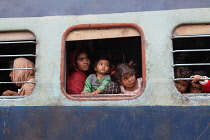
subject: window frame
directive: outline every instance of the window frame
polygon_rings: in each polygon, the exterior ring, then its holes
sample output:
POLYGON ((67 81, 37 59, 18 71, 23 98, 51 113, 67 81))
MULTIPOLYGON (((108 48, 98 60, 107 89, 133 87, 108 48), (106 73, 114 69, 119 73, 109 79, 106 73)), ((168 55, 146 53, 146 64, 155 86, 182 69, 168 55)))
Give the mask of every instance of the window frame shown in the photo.
MULTIPOLYGON (((173 39, 182 38, 189 38, 210 37, 210 24, 182 24, 178 26, 177 26, 172 33, 172 38, 171 36, 172 42, 173 45, 173 39)), ((210 49, 188 49, 178 50, 174 50, 174 47, 172 51, 173 57, 173 66, 172 64, 173 69, 173 71, 175 67, 179 67, 184 66, 188 67, 193 66, 202 66, 202 65, 206 66, 210 66, 210 63, 197 63, 179 64, 175 64, 174 53, 179 52, 196 52, 210 51, 210 49)), ((210 94, 210 93, 202 92, 204 93, 182 93, 178 91, 180 94, 185 95, 199 95, 197 96, 203 95, 210 94)), ((195 78, 175 78, 175 72, 174 70, 174 75, 173 80, 174 82, 180 80, 192 80, 195 78)), ((210 80, 210 78, 201 78, 201 80, 210 80)))
POLYGON ((145 53, 145 39, 143 31, 138 25, 129 23, 108 23, 104 24, 85 24, 75 25, 71 27, 68 28, 64 33, 62 37, 61 49, 61 53, 60 70, 61 68, 60 76, 60 80, 61 90, 64 95, 69 99, 83 101, 89 101, 96 100, 100 101, 103 100, 107 101, 116 100, 126 100, 133 99, 138 97, 144 92, 146 85, 146 67, 145 60, 146 62, 145 53), (83 30, 99 28, 126 28, 124 27, 129 27, 133 28, 138 32, 139 32, 141 39, 141 50, 142 56, 141 60, 142 66, 142 87, 139 93, 139 94, 134 95, 114 94, 101 94, 93 96, 85 95, 68 95, 66 92, 66 49, 65 42, 66 44, 66 39, 69 33, 76 30, 83 30))
MULTIPOLYGON (((37 40, 36 42, 36 37, 33 32, 32 32, 28 30, 17 30, 15 31, 1 31, 0 34, 0 45, 7 44, 19 44, 30 43, 34 43, 35 45, 35 49, 36 51, 37 40)), ((37 56, 36 52, 35 50, 35 54, 29 54, 21 53, 23 54, 5 55, 0 55, 0 58, 5 57, 11 58, 14 57, 34 57, 35 61, 37 56)), ((36 66, 35 64, 35 68, 18 68, 20 69, 8 68, 0 69, 0 71, 20 70, 29 70, 34 69, 32 70, 36 71, 36 66)), ((0 99, 19 99, 24 98, 27 96, 0 96, 0 99)), ((0 84, 7 84, 24 83, 32 83, 36 84, 36 82, 22 81, 24 82, 6 82, 0 81, 0 84)), ((30 94, 33 94, 34 90, 33 92, 30 94)))

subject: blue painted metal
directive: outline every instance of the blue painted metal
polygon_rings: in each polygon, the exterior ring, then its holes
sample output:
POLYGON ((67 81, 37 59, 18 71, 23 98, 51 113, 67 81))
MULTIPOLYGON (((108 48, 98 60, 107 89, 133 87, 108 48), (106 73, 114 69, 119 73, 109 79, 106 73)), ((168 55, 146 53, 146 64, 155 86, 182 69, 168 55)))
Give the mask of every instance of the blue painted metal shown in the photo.
POLYGON ((23 17, 39 17, 46 16, 69 15, 76 15, 99 14, 121 13, 130 12, 151 11, 166 10, 179 9, 202 8, 210 8, 210 2, 207 0, 179 0, 119 0, 82 0, 78 1, 78 0, 41 0, 4 0, 0 0, 0 18, 23 17))
POLYGON ((210 108, 206 106, 183 107, 179 106, 150 106, 128 107, 73 107, 51 106, 33 107, 35 106, 25 107, 17 107, 12 106, 8 107, 0 107, 0 139, 43 139, 66 139, 103 140, 155 140, 205 140, 210 139, 210 108))

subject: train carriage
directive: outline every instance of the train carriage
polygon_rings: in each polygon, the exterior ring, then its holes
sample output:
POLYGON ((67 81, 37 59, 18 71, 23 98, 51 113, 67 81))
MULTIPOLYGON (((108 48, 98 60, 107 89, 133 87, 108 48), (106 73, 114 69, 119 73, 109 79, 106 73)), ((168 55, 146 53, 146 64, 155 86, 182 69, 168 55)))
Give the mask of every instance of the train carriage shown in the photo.
POLYGON ((176 89, 174 81, 179 80, 174 75, 174 67, 187 66, 194 70, 205 70, 209 72, 210 19, 209 14, 210 10, 208 1, 197 1, 187 0, 183 2, 178 0, 160 1, 133 0, 129 1, 116 1, 110 0, 97 2, 92 0, 84 1, 63 0, 57 1, 21 1, 0 1, 0 73, 1 77, 0 86, 1 93, 7 89, 18 89, 8 76, 11 69, 7 65, 13 58, 24 57, 35 63, 35 87, 32 94, 28 96, 0 96, 0 122, 1 126, 0 139, 158 139, 178 139, 182 140, 189 139, 205 140, 210 138, 209 93, 196 93, 182 94, 176 89), (139 93, 135 95, 117 94, 101 94, 93 96, 83 95, 67 95, 66 90, 66 80, 69 74, 68 64, 71 51, 78 46, 86 48, 91 56, 91 61, 95 61, 95 56, 103 54, 109 56, 113 64, 121 62, 128 62, 132 59, 138 64, 136 68, 138 77, 143 77, 142 87, 139 93))

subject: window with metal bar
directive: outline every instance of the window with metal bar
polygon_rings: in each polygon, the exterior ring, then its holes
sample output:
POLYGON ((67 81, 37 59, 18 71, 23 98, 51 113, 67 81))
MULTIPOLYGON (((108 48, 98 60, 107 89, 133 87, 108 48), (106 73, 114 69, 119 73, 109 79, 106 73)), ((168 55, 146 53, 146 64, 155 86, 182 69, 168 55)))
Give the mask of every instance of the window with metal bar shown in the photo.
POLYGON ((173 52, 172 50, 174 63, 173 65, 174 69, 174 79, 175 85, 179 92, 184 93, 209 93, 210 91, 210 82, 209 82, 210 78, 210 29, 209 31, 210 27, 209 25, 184 25, 175 29, 175 30, 172 37, 173 45, 173 52), (197 77, 200 76, 199 78, 197 77))
MULTIPOLYGON (((130 95, 122 94, 119 90, 107 92, 93 96, 87 95, 82 95, 81 92, 83 91, 84 87, 80 89, 80 92, 76 93, 76 90, 73 91, 73 89, 77 84, 81 84, 81 82, 76 82, 74 79, 74 83, 68 81, 72 80, 72 76, 76 70, 75 69, 76 66, 72 64, 72 59, 74 55, 75 50, 79 49, 83 49, 87 52, 90 59, 90 67, 88 71, 86 71, 87 76, 90 74, 95 74, 94 67, 94 63, 98 58, 103 57, 107 57, 113 68, 119 63, 128 63, 132 60, 135 64, 136 76, 137 78, 142 77, 143 80, 145 80, 145 74, 144 51, 143 42, 144 38, 143 33, 139 28, 132 24, 104 24, 100 25, 91 25, 91 27, 88 25, 79 25, 68 29, 65 35, 64 34, 65 40, 65 54, 66 58, 65 71, 64 71, 66 76, 64 78, 66 85, 64 85, 64 92, 68 98, 72 99, 81 100, 124 100, 136 98, 136 97, 141 95, 145 87, 145 82, 143 82, 142 87, 137 94, 128 94, 130 95)), ((111 76, 113 82, 115 78, 111 76)))
MULTIPOLYGON (((35 65, 36 51, 36 39, 33 33, 32 33, 28 31, 10 31, 8 32, 0 32, 0 95, 1 95, 6 91, 8 90, 13 91, 18 93, 21 88, 24 84, 35 84, 35 81, 30 81, 32 80, 26 81, 27 80, 21 81, 17 81, 12 80, 11 75, 10 77, 11 72, 24 71, 28 71, 32 70, 34 75, 35 71, 35 68, 34 63, 35 65), (33 64, 33 67, 27 68, 28 67, 15 68, 11 67, 9 63, 10 63, 16 59, 21 58, 29 60, 30 63, 33 64)), ((10 99, 15 98, 13 97, 8 97, 11 96, 15 96, 16 99, 17 98, 23 98, 20 96, 24 96, 24 94, 19 94, 15 95, 11 94, 9 96, 9 94, 5 96, 1 96, 0 98, 5 98, 10 99)))

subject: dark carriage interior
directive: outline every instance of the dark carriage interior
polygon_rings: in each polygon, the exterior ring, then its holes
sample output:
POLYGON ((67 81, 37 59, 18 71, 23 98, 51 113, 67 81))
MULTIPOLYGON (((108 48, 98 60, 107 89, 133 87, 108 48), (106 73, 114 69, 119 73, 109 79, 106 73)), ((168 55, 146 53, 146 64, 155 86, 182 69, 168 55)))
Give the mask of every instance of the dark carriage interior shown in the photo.
MULTIPOLYGON (((194 37, 190 38, 181 38, 173 39, 173 50, 184 50, 203 49, 210 49, 210 37, 194 37)), ((174 64, 185 64, 202 63, 210 63, 210 52, 208 51, 195 51, 193 52, 178 52, 174 53, 174 64)), ((208 75, 205 76, 210 76, 210 66, 206 65, 198 65, 196 66, 186 66, 193 71, 205 71, 208 75)))
MULTIPOLYGON (((8 44, 0 44, 0 55, 12 55, 29 54, 36 54, 36 44, 34 43, 15 43, 11 42, 8 44)), ((14 59, 18 58, 18 56, 16 57, 0 57, 0 69, 8 69, 9 67, 8 63, 9 63, 10 60, 14 60, 14 59)), ((16 91, 18 90, 18 87, 14 84, 8 84, 2 83, 4 84, 0 84, 0 94, 1 96, 3 92, 7 90, 11 90, 16 91)), ((11 82, 9 75, 10 71, 8 70, 3 70, 5 71, 0 71, 0 82, 11 82)), ((23 57, 26 58, 35 63, 35 57, 23 57)))
MULTIPOLYGON (((174 67, 174 74, 175 78, 194 78, 190 76, 197 75, 210 77, 210 64, 209 66, 210 61, 210 52, 205 49, 209 49, 210 43, 210 37, 200 37, 190 36, 192 37, 184 38, 178 38, 173 40, 173 50, 179 50, 184 51, 185 49, 186 51, 187 52, 175 52, 173 56, 174 56, 174 64, 195 64, 193 65, 186 65, 181 68, 180 66, 178 66, 174 67), (191 52, 187 50, 194 50, 191 52), (175 68, 180 68, 181 69, 177 69, 175 68), (180 76, 178 77, 175 76, 180 76)), ((187 93, 208 93, 208 90, 204 89, 203 88, 199 81, 194 81, 193 84, 190 80, 188 85, 185 80, 178 80, 180 81, 175 81, 175 85, 178 90, 182 93, 186 94, 187 93), (185 91, 183 90, 186 89, 185 91)))

